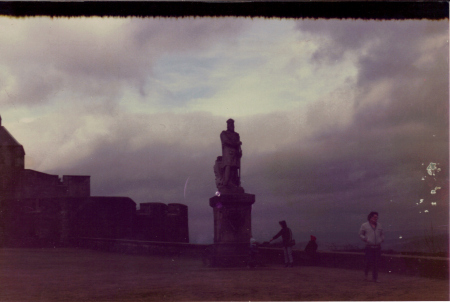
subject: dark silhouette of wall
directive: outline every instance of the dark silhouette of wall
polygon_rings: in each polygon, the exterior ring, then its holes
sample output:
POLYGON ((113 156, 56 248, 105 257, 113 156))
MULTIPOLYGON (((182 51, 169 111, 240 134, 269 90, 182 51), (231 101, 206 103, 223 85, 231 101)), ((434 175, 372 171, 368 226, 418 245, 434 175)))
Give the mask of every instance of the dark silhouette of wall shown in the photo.
POLYGON ((1 125, 1 116, 0 119, 0 201, 3 199, 12 198, 13 197, 16 180, 19 174, 24 168, 24 156, 25 154, 23 146, 18 143, 13 136, 9 133, 5 127, 1 125))
POLYGON ((137 218, 136 233, 138 239, 153 241, 157 241, 166 242, 166 227, 167 209, 167 205, 163 203, 155 203, 149 202, 140 204, 140 209, 137 214, 137 218))
POLYGON ((0 245, 18 247, 66 246, 77 242, 77 238, 133 239, 149 241, 168 242, 189 242, 189 236, 187 210, 187 206, 180 204, 146 203, 143 207, 144 211, 136 211, 136 203, 128 197, 86 197, 82 198, 66 197, 58 198, 33 198, 9 199, 0 201, 0 245))
POLYGON ((189 242, 188 215, 188 209, 186 205, 175 203, 171 203, 167 205, 163 203, 155 203, 149 202, 140 204, 140 209, 137 214, 136 229, 135 231, 136 239, 149 241, 172 242, 189 242))
POLYGON ((76 211, 74 215, 73 229, 72 237, 112 238, 116 239, 125 238, 132 238, 136 212, 136 205, 134 201, 127 197, 89 197, 86 202, 81 205, 76 211))
POLYGON ((139 239, 157 241, 189 242, 187 206, 181 204, 143 203, 140 210, 136 212, 136 203, 128 197, 90 197, 90 176, 72 175, 65 175, 61 178, 57 175, 53 175, 25 168, 24 163, 25 152, 23 146, 17 142, 1 123, 0 116, 0 246, 55 246, 71 244, 81 237, 120 239, 139 239))
POLYGON ((188 214, 188 207, 185 205, 177 203, 169 203, 167 210, 168 210, 167 215, 166 221, 167 227, 167 232, 166 234, 168 242, 182 242, 189 243, 188 214))
POLYGON ((57 246, 67 244, 70 238, 70 233, 73 228, 74 214, 77 207, 85 201, 85 198, 24 198, 20 199, 8 199, 0 201, 0 244, 8 246, 57 246))

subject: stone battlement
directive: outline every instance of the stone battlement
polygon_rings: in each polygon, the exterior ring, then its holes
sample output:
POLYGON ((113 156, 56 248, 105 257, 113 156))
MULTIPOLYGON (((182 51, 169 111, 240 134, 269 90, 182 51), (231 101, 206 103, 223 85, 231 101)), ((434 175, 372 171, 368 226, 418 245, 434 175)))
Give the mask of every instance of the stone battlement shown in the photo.
MULTIPOLYGON (((131 254, 158 255, 172 255, 199 258, 204 258, 207 251, 211 245, 167 242, 142 241, 134 240, 121 240, 94 238, 80 238, 78 241, 78 246, 83 248, 131 254)), ((449 279, 449 258, 382 254, 380 264, 380 272, 387 273, 409 275, 441 279, 449 279)), ((363 270, 364 262, 364 253, 350 252, 335 252, 319 251, 318 254, 317 266, 324 267, 363 270)), ((261 247, 259 250, 259 261, 263 264, 282 264, 283 260, 283 250, 280 248, 265 248, 261 247)), ((294 263, 300 266, 311 266, 313 264, 304 251, 293 249, 294 263)))

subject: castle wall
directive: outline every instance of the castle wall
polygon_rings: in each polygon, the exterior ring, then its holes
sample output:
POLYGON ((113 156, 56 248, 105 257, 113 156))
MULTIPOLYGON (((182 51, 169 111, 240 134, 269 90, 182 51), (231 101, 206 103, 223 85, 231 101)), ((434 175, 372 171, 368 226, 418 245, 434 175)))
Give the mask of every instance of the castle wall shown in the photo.
POLYGON ((136 203, 128 197, 90 197, 90 176, 68 175, 58 176, 29 169, 25 169, 24 162, 25 150, 1 124, 0 116, 0 245, 19 246, 54 246, 68 244, 76 238, 82 237, 119 239, 124 238, 138 238, 155 241, 168 241, 188 242, 189 238, 187 218, 187 206, 179 204, 145 203, 141 205, 141 210, 136 213, 136 203))
POLYGON ((60 180, 58 175, 53 175, 32 170, 28 169, 23 169, 18 178, 18 183, 15 189, 14 198, 20 199, 29 198, 48 198, 63 197, 65 194, 65 190, 61 181, 60 180))
POLYGON ((74 214, 79 206, 87 201, 83 198, 24 198, 20 199, 5 199, 0 202, 0 245, 13 246, 58 246, 68 244, 70 239, 73 235, 74 223, 74 214))
POLYGON ((137 221, 135 233, 137 239, 155 241, 159 241, 163 242, 166 241, 166 228, 167 210, 168 206, 163 203, 140 203, 140 210, 137 214, 137 221))
POLYGON ((90 195, 90 176, 67 175, 63 175, 63 179, 62 182, 64 186, 66 191, 65 194, 67 197, 89 197, 90 195))
POLYGON ((134 201, 127 197, 89 197, 85 203, 81 205, 74 215, 73 236, 78 237, 105 238, 112 238, 116 239, 125 238, 131 238, 133 235, 133 229, 135 224, 136 210, 136 205, 134 201))
POLYGON ((11 198, 14 196, 14 192, 17 185, 17 178, 20 173, 24 167, 24 151, 22 146, 12 146, 8 145, 6 146, 0 144, 0 200, 3 198, 11 198))
POLYGON ((168 208, 166 222, 167 227, 166 228, 166 238, 167 242, 182 242, 189 243, 188 213, 188 208, 186 205, 175 203, 169 203, 168 208))
POLYGON ((148 203, 140 203, 140 209, 137 214, 136 220, 135 239, 151 241, 168 242, 189 242, 188 213, 188 208, 186 205, 175 203, 168 203, 170 204, 148 202, 148 203))
POLYGON ((19 146, 10 145, 4 146, 6 145, 0 145, 0 165, 17 168, 18 169, 24 169, 24 155, 25 155, 23 147, 19 145, 19 146))

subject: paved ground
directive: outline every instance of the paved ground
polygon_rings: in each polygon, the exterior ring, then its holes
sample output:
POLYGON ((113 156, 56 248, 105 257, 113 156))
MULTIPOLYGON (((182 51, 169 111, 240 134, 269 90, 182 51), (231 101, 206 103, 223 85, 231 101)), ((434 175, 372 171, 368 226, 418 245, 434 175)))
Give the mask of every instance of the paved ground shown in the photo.
POLYGON ((352 270, 309 267, 284 268, 276 265, 252 269, 224 269, 204 267, 199 260, 192 259, 114 254, 86 250, 66 249, 0 249, 0 301, 235 301, 279 301, 320 300, 403 300, 412 301, 449 300, 449 281, 398 275, 380 274, 381 283, 363 282, 362 272, 352 270))

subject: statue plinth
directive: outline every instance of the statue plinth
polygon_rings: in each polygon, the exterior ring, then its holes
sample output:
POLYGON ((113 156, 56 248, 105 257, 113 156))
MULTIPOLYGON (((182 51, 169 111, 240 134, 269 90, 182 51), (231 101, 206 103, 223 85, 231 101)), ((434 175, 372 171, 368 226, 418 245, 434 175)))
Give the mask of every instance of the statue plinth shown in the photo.
POLYGON ((252 205, 255 201, 255 195, 246 193, 230 194, 222 194, 209 199, 210 205, 213 209, 214 219, 214 242, 211 263, 215 266, 243 266, 247 264, 249 249, 249 244, 251 236, 251 213, 252 205))
POLYGON ((229 195, 244 194, 245 192, 243 187, 237 186, 217 186, 218 192, 220 192, 220 195, 229 195))

